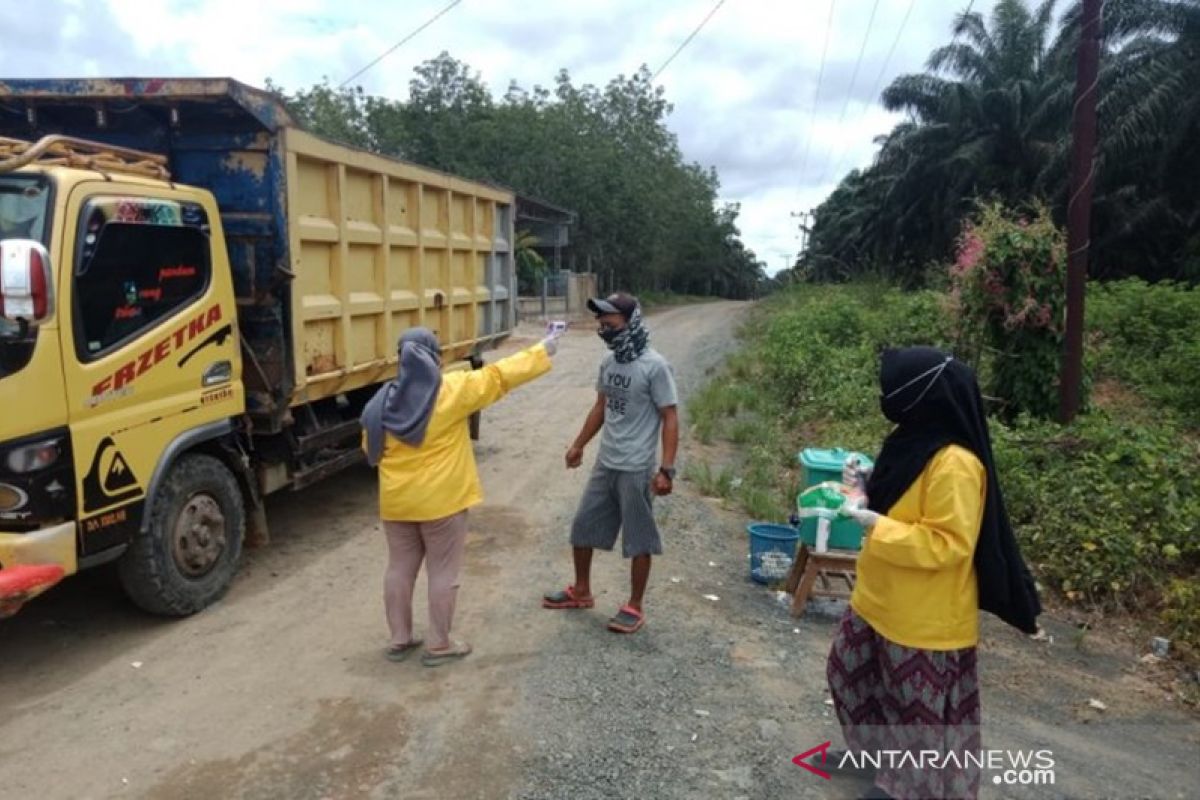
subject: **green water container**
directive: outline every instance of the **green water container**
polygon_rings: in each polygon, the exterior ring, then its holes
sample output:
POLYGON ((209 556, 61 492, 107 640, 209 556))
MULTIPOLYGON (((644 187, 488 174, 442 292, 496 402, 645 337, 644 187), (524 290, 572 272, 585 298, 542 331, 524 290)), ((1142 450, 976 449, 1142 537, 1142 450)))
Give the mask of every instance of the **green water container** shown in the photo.
MULTIPOLYGON (((832 520, 827 547, 832 550, 845 550, 856 551, 861 549, 862 544, 863 528, 851 518, 832 520)), ((817 527, 819 520, 815 518, 810 518, 801 521, 799 529, 800 541, 812 548, 816 548, 817 538, 817 527)))
POLYGON ((867 455, 842 448, 808 448, 800 452, 798 459, 804 470, 804 488, 811 487, 823 482, 830 481, 840 482, 844 463, 847 457, 854 455, 858 456, 860 464, 863 468, 873 467, 873 460, 867 455))
MULTIPOLYGON (((871 468, 874 462, 869 456, 842 448, 808 448, 799 453, 799 461, 803 468, 805 489, 827 481, 840 482, 842 477, 842 468, 847 457, 857 455, 862 468, 871 468)), ((854 519, 841 518, 833 521, 831 525, 828 548, 839 550, 861 550, 863 529, 854 519)), ((801 541, 810 547, 816 547, 818 519, 810 518, 801 521, 799 530, 801 541)))

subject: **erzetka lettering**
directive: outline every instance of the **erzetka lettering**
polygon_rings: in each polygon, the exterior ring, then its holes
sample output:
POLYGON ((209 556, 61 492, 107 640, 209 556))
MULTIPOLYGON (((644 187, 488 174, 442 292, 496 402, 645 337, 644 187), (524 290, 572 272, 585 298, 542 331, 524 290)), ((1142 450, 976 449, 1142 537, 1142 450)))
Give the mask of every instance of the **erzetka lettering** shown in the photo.
POLYGON ((221 305, 217 304, 199 313, 185 322, 177 329, 165 335, 153 345, 118 368, 113 373, 94 385, 92 392, 93 398, 108 391, 122 389, 158 364, 168 359, 172 352, 180 349, 218 323, 222 317, 221 305))

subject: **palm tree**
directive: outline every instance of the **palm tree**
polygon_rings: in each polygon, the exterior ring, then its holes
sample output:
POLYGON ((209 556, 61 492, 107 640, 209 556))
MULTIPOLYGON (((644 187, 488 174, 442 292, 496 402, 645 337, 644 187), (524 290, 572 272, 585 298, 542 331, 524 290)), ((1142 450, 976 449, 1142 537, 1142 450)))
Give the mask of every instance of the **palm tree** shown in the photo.
MULTIPOLYGON (((1200 279, 1200 191, 1200 95, 1195 88, 1200 82, 1200 0, 1109 0, 1104 7, 1105 62, 1101 72, 1099 184, 1096 201, 1097 243, 1103 255, 1098 265, 1101 275, 1136 264, 1143 277, 1200 279)), ((1061 38, 1072 42, 1078 35, 1081 12, 1077 6, 1066 15, 1061 38)))
MULTIPOLYGON (((931 53, 926 73, 899 77, 884 91, 884 105, 909 117, 881 138, 875 164, 861 173, 851 173, 818 210, 804 271, 821 279, 871 269, 894 278, 918 274, 926 263, 946 260, 963 219, 979 199, 997 199, 1018 207, 1037 197, 1049 202, 1059 220, 1065 218, 1075 58, 1080 29, 1081 3, 1068 9, 1056 37, 1053 33, 1056 2, 1046 0, 1033 10, 1020 0, 999 0, 988 22, 979 14, 960 14, 954 24, 955 41, 931 53)), ((1100 79, 1098 176, 1093 219, 1093 275, 1103 277, 1133 274, 1149 278, 1200 279, 1200 111, 1200 0, 1108 0, 1105 5, 1100 79)))
POLYGON ((547 271, 546 261, 536 249, 540 242, 537 236, 526 230, 519 230, 515 232, 514 251, 517 266, 518 278, 522 291, 540 293, 542 279, 547 271))
MULTIPOLYGON (((1056 0, 1045 0, 1033 11, 1023 0, 999 0, 988 21, 979 12, 959 14, 953 26, 954 40, 930 54, 925 73, 901 76, 885 89, 882 99, 887 110, 905 112, 908 118, 879 140, 880 150, 873 166, 842 188, 867 205, 839 215, 824 215, 826 222, 837 218, 840 231, 840 249, 853 251, 852 263, 865 259, 898 276, 914 273, 950 252, 965 215, 971 212, 978 197, 994 197, 1013 204, 1025 203, 1037 191, 1048 191, 1041 181, 1055 173, 1050 167, 1063 160, 1062 142, 1071 105, 1070 84, 1065 80, 1070 53, 1064 42, 1053 37, 1056 0)), ((822 215, 819 211, 814 241, 831 238, 820 233, 822 215)))
POLYGON ((901 212, 900 225, 903 230, 924 217, 937 253, 957 233, 959 222, 976 197, 992 195, 1012 204, 1025 202, 1052 161, 1063 133, 1062 114, 1069 111, 1070 96, 1063 79, 1064 52, 1050 45, 1056 0, 1046 0, 1032 13, 1022 0, 999 0, 988 25, 979 13, 960 14, 954 26, 955 41, 931 53, 926 74, 900 76, 883 92, 883 103, 888 110, 908 112, 909 122, 898 127, 884 143, 879 160, 896 178, 889 194, 890 205, 901 212))

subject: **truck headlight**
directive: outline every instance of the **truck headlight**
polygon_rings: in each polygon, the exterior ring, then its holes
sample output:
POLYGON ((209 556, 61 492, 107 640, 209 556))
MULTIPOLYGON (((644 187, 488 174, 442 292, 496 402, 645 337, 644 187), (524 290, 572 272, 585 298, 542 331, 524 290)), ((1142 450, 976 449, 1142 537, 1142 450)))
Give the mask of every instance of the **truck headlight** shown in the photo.
POLYGON ((0 512, 14 511, 23 507, 28 501, 28 496, 21 489, 5 484, 0 484, 0 512))
POLYGON ((15 448, 8 453, 6 460, 7 467, 12 473, 22 474, 34 472, 52 466, 61 456, 60 439, 52 439, 15 448))

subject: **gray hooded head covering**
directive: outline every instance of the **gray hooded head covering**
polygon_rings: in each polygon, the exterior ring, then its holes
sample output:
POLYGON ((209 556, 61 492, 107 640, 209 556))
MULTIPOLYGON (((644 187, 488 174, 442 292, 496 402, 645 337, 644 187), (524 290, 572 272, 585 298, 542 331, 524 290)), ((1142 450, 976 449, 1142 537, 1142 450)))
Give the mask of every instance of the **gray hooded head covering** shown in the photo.
POLYGON ((399 371, 396 379, 385 384, 365 406, 360 421, 366 433, 368 462, 373 466, 377 465, 382 454, 385 440, 385 432, 390 433, 408 445, 418 447, 423 443, 441 385, 440 346, 436 336, 428 328, 418 327, 405 331, 399 342, 399 371))

